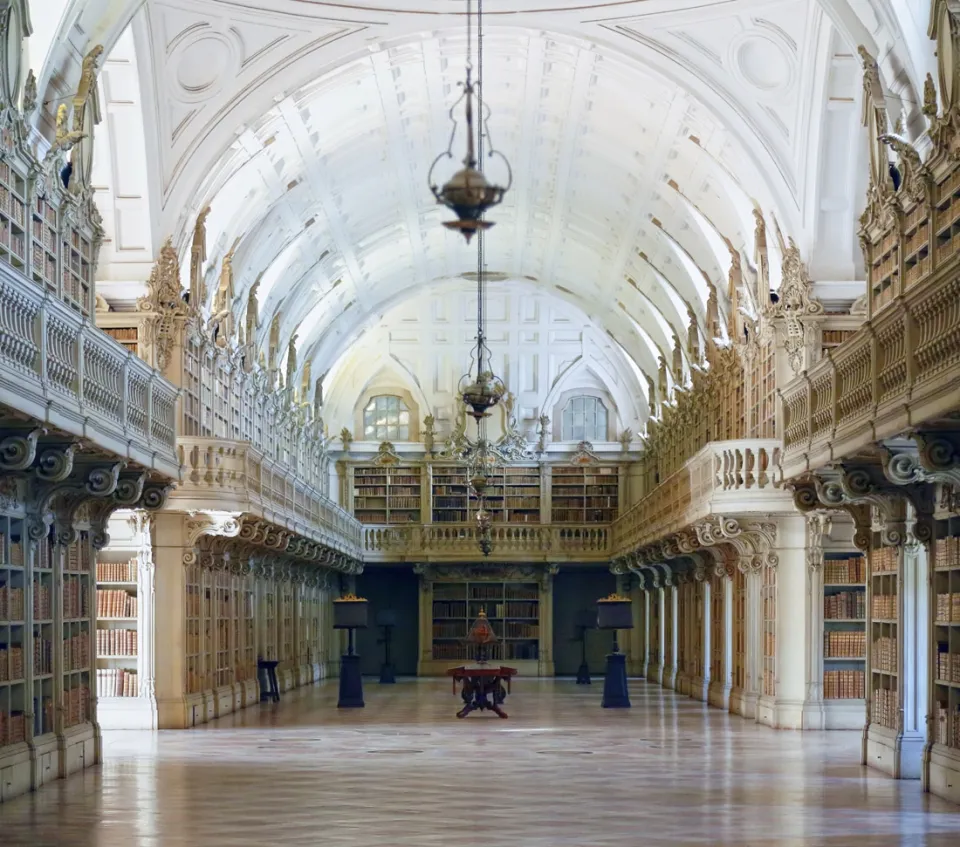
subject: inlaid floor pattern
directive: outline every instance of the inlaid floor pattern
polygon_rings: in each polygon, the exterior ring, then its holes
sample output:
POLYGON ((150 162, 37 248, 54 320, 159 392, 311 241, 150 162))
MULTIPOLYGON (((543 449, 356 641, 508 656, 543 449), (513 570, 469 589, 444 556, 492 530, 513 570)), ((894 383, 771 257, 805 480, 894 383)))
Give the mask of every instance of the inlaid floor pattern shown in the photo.
POLYGON ((188 732, 105 733, 103 766, 0 806, 0 845, 84 847, 263 847, 455 847, 659 847, 663 845, 842 845, 956 847, 960 842, 960 808, 921 793, 919 783, 894 781, 858 765, 859 733, 776 732, 641 682, 631 683, 632 710, 601 710, 601 686, 579 687, 572 682, 520 679, 507 701, 508 722, 483 713, 456 721, 457 701, 444 681, 407 681, 391 687, 366 682, 367 709, 337 711, 335 682, 289 693, 279 705, 263 705, 188 732))

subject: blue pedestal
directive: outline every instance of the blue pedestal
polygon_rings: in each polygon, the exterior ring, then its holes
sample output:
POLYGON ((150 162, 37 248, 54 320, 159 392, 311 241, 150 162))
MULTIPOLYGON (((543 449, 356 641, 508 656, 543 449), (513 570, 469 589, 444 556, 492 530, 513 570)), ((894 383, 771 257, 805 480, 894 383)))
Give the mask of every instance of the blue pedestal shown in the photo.
POLYGON ((339 687, 339 693, 338 708, 361 708, 365 706, 363 696, 362 679, 360 669, 360 656, 346 654, 341 656, 339 687))
POLYGON ((603 695, 601 704, 603 708, 630 708, 631 704, 628 695, 625 653, 609 653, 606 657, 606 673, 604 681, 603 695))

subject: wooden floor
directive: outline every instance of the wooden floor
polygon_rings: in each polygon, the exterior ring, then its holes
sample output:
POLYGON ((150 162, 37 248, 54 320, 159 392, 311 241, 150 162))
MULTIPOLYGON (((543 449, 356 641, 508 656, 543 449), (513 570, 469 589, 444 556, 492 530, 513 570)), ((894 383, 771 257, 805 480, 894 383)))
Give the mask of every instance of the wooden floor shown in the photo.
POLYGON ((105 765, 0 807, 0 845, 92 847, 268 846, 353 847, 656 847, 660 845, 886 845, 954 847, 960 842, 960 808, 922 794, 917 782, 897 782, 858 766, 859 733, 798 733, 773 731, 639 682, 632 684, 632 710, 602 711, 599 684, 584 689, 566 681, 519 680, 506 704, 511 720, 503 721, 484 713, 456 721, 457 700, 445 682, 420 680, 385 688, 368 682, 365 710, 337 711, 335 682, 290 693, 280 705, 261 706, 189 732, 107 733, 104 742, 105 765))

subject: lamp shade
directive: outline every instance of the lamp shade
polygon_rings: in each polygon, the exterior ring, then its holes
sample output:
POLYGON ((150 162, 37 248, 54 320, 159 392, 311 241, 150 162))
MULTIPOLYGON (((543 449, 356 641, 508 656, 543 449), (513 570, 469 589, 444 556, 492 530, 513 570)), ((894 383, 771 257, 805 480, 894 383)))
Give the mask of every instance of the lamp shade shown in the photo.
POLYGON ((368 601, 363 598, 359 598, 353 595, 347 595, 333 601, 334 613, 334 629, 366 628, 368 624, 368 601))
POLYGON ((376 625, 382 627, 392 627, 397 625, 397 614, 395 610, 389 609, 381 609, 376 612, 376 625))
POLYGON ((597 601, 597 626, 601 629, 633 629, 632 603, 630 599, 616 595, 612 595, 597 601))

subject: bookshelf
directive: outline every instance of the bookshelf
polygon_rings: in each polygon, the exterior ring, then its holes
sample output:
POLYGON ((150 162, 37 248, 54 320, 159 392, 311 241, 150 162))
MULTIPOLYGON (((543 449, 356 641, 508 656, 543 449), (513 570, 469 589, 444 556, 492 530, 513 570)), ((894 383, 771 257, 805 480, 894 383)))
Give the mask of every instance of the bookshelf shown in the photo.
POLYGON ((465 640, 470 627, 479 615, 481 609, 485 611, 498 638, 490 653, 490 660, 509 662, 527 672, 538 673, 542 657, 542 645, 549 634, 543 631, 543 598, 538 582, 490 579, 486 580, 440 580, 432 582, 430 591, 425 593, 429 626, 420 673, 426 675, 442 673, 456 662, 471 661, 475 655, 473 649, 465 640))
POLYGON ((662 646, 663 664, 663 681, 666 687, 672 688, 675 684, 676 670, 674 650, 674 600, 678 589, 676 585, 664 589, 664 641, 662 646))
POLYGON ((27 595, 25 551, 23 541, 23 520, 3 514, 0 518, 0 748, 26 741, 27 667, 26 607, 25 600, 27 595))
MULTIPOLYGON (((35 740, 56 731, 54 716, 55 693, 54 688, 53 647, 56 628, 54 604, 54 580, 57 554, 50 538, 44 538, 37 543, 31 577, 31 602, 27 612, 30 617, 32 653, 28 665, 30 669, 33 721, 32 736, 35 740)), ((70 682, 68 667, 72 659, 70 639, 73 634, 65 616, 62 625, 62 640, 57 638, 63 667, 61 707, 66 708, 66 687, 70 682)), ((72 583, 69 589, 64 591, 64 596, 80 588, 79 576, 75 581, 63 575, 63 581, 72 583)), ((65 601, 63 611, 69 612, 65 601)), ((78 613, 77 620, 82 620, 82 616, 78 613)))
POLYGON ((135 698, 139 696, 138 655, 139 651, 138 604, 138 563, 135 557, 122 561, 113 561, 109 553, 103 551, 96 562, 97 609, 96 656, 98 701, 113 698, 135 698))
POLYGON ((27 183, 24 177, 6 161, 1 161, 0 166, 0 260, 21 271, 25 271, 27 259, 26 220, 26 209, 27 183))
POLYGON ((93 273, 94 261, 91 240, 79 230, 73 227, 65 227, 62 232, 60 257, 61 261, 62 293, 63 299, 83 314, 89 314, 93 293, 93 273))
POLYGON ((263 620, 263 630, 258 640, 260 647, 260 657, 266 660, 278 661, 277 648, 277 607, 276 584, 273 580, 267 579, 262 582, 263 620))
POLYGON ((560 466, 551 467, 551 514, 553 523, 609 523, 617 518, 619 504, 619 470, 617 466, 607 465, 560 466))
POLYGON ((870 673, 871 713, 870 722, 894 731, 899 730, 899 599, 898 592, 899 572, 898 549, 890 547, 880 547, 872 550, 869 555, 869 581, 868 610, 870 614, 870 673))
MULTIPOLYGON (((66 546, 63 552, 62 604, 62 677, 61 714, 64 730, 93 720, 91 693, 95 679, 94 674, 91 604, 94 577, 93 552, 85 532, 81 532, 79 539, 66 546)), ((53 729, 54 697, 48 699, 45 685, 38 691, 35 665, 34 710, 35 736, 53 729)), ((41 544, 41 549, 53 547, 48 542, 41 544)))
POLYGON ((362 523, 395 525, 421 522, 421 467, 412 465, 382 466, 353 466, 353 514, 362 523))
POLYGON ((199 563, 185 566, 184 580, 184 612, 185 632, 184 693, 189 694, 197 694, 203 690, 203 663, 201 639, 201 592, 199 563))
POLYGON ((237 626, 235 594, 232 575, 221 571, 213 573, 214 589, 214 600, 216 607, 216 651, 214 684, 216 688, 233 685, 234 680, 234 654, 233 649, 237 636, 237 626))
POLYGON ((256 591, 255 578, 251 575, 247 575, 241 579, 240 591, 242 602, 241 624, 243 635, 243 648, 242 658, 239 665, 238 680, 243 682, 254 681, 256 677, 257 663, 256 608, 256 591))
POLYGON ((32 255, 31 268, 34 282, 53 293, 57 293, 57 253, 58 233, 57 210, 42 197, 34 196, 31 217, 31 243, 32 255))
POLYGON ((733 639, 732 652, 732 689, 738 691, 741 695, 746 692, 746 599, 747 593, 746 576, 738 567, 733 573, 733 618, 732 635, 733 639))
MULTIPOLYGON (((499 523, 541 523, 541 476, 539 466, 512 466, 500 467, 491 475, 485 498, 486 507, 492 514, 493 521, 499 523)), ((432 519, 434 523, 468 522, 473 520, 476 513, 478 501, 469 491, 466 466, 458 465, 433 465, 432 470, 432 519)))
MULTIPOLYGON (((648 662, 648 668, 662 669, 661 665, 662 655, 661 630, 661 599, 662 593, 660 588, 650 588, 649 593, 650 598, 649 607, 650 618, 649 633, 648 662)), ((659 681, 658 678, 652 681, 659 681)))
POLYGON ((933 682, 933 743, 960 752, 960 536, 960 523, 953 517, 946 531, 956 533, 937 539, 934 543, 932 616, 934 629, 932 678, 933 682))
POLYGON ((716 686, 726 686, 729 669, 724 667, 724 660, 726 648, 725 582, 725 577, 711 574, 710 611, 710 680, 716 686))
POLYGON ((139 330, 137 326, 105 326, 98 323, 100 329, 119 343, 126 349, 136 355, 140 355, 139 336, 139 330))
POLYGON ((280 623, 280 649, 279 656, 285 670, 295 662, 294 597, 294 586, 289 582, 284 581, 279 584, 278 588, 280 623))
MULTIPOLYGON (((690 648, 692 679, 701 684, 706 678, 706 672, 709 666, 710 657, 704 654, 705 638, 707 623, 705 619, 705 581, 696 579, 691 586, 692 610, 691 644, 690 648)), ((706 700, 706 690, 694 688, 692 693, 699 699, 706 700)))
POLYGON ((762 568, 760 590, 762 637, 762 675, 760 692, 763 697, 776 697, 777 600, 777 569, 767 566, 762 568))
POLYGON ((823 671, 822 688, 824 701, 863 701, 865 696, 866 643, 866 560, 862 554, 854 552, 828 552, 824 554, 823 575, 823 671))

